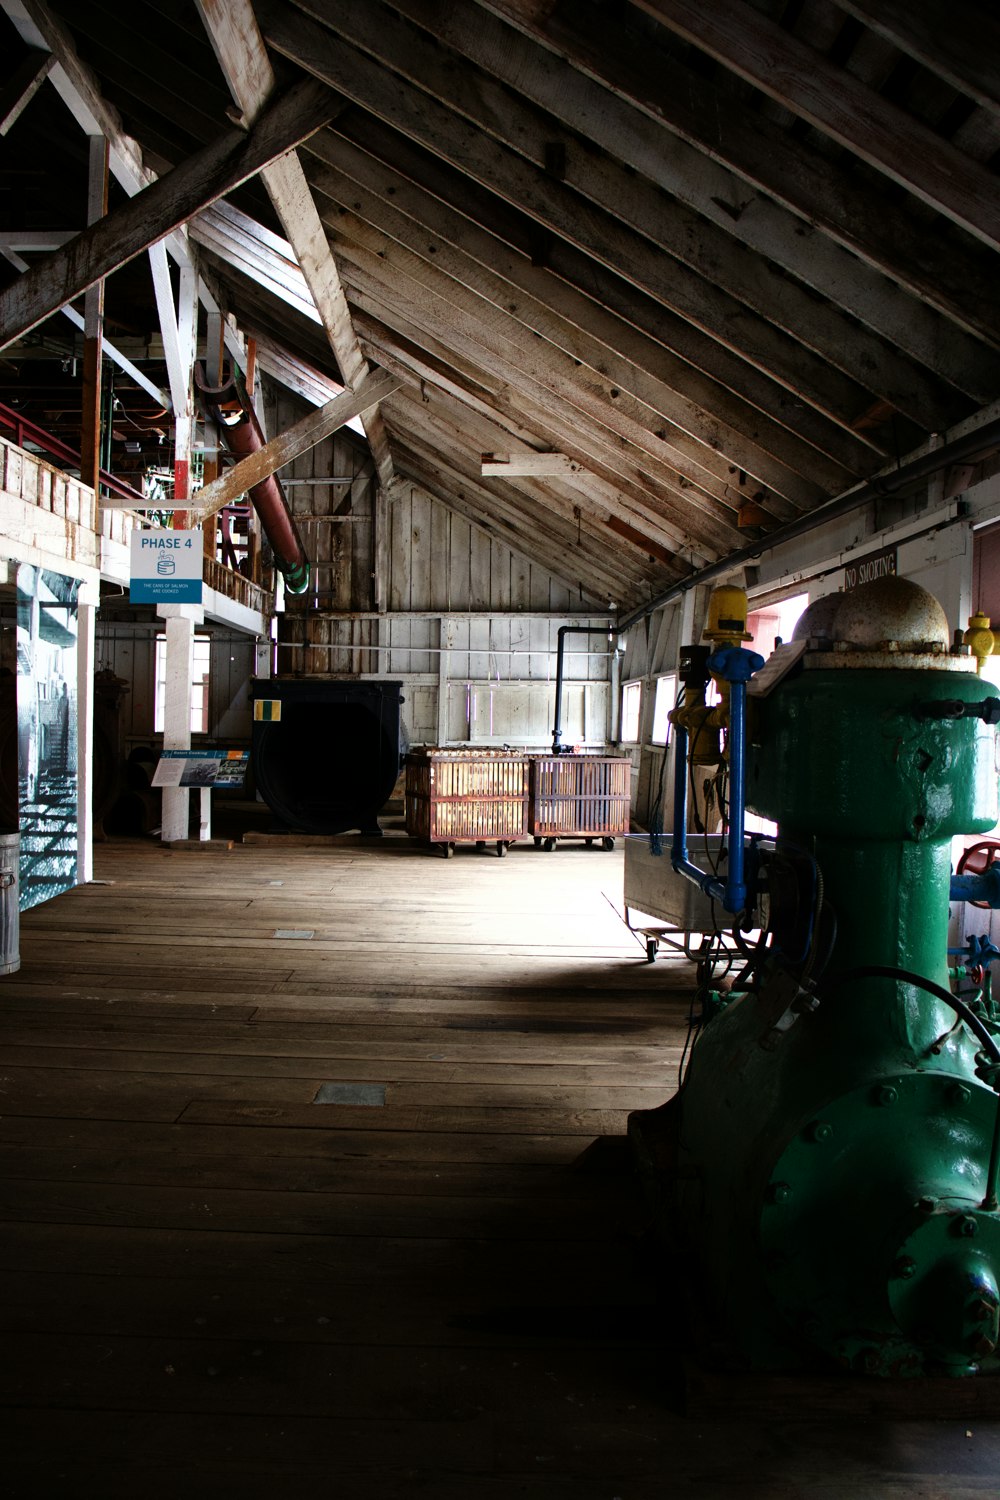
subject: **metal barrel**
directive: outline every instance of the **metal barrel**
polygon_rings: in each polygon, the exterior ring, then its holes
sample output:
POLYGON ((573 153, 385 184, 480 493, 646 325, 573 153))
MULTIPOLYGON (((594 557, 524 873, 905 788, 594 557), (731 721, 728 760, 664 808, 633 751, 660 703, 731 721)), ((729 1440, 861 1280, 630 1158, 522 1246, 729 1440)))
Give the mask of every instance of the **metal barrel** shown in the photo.
POLYGON ((0 975, 14 972, 20 968, 19 940, 19 833, 0 833, 0 975))

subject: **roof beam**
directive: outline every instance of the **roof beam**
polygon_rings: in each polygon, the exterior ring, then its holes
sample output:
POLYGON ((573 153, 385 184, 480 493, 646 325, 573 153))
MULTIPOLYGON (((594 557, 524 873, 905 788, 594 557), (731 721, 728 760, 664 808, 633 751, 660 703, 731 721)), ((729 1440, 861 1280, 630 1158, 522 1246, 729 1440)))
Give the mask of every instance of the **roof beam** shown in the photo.
POLYGON ((358 390, 346 389, 315 411, 309 413, 297 423, 242 460, 192 496, 188 508, 202 522, 329 436, 351 418, 392 393, 401 384, 400 380, 384 371, 374 371, 364 380, 358 390))
POLYGON ((41 87, 56 61, 54 55, 34 47, 16 69, 13 75, 0 89, 0 136, 5 136, 41 87))
MULTIPOLYGON (((756 474, 779 493, 793 493, 770 471, 761 471, 761 452, 795 475, 806 476, 827 494, 845 488, 850 476, 870 472, 887 450, 868 433, 856 433, 830 421, 816 409, 793 400, 782 387, 709 336, 563 241, 551 240, 545 266, 532 263, 531 225, 498 197, 371 117, 339 121, 337 127, 315 136, 306 151, 334 164, 367 192, 382 197, 434 235, 435 258, 444 239, 574 326, 650 374, 649 405, 732 460, 736 467, 756 474), (709 420, 699 424, 699 409, 709 420)), ((617 382, 618 367, 603 353, 597 366, 617 382)))
MULTIPOLYGON (((642 199, 643 229, 622 221, 637 204, 642 181, 628 178, 621 204, 581 213, 579 192, 589 196, 588 176, 602 176, 604 164, 598 155, 578 152, 575 141, 566 145, 565 181, 519 153, 526 149, 545 158, 544 138, 532 121, 530 143, 520 142, 518 151, 497 143, 498 122, 520 114, 508 91, 437 65, 422 85, 433 88, 449 105, 414 88, 404 89, 384 65, 295 11, 274 7, 265 18, 268 41, 287 56, 507 200, 511 204, 689 320, 835 420, 861 412, 872 404, 868 392, 874 391, 928 430, 941 421, 944 394, 911 365, 906 380, 898 369, 888 378, 891 351, 867 349, 872 363, 863 380, 845 353, 859 335, 844 321, 836 340, 813 324, 800 338, 779 327, 718 284, 727 278, 721 266, 713 276, 670 257, 681 245, 657 248, 658 224, 670 216, 661 194, 651 187, 642 199), (833 367, 832 360, 851 365, 850 372, 833 367)), ((368 34, 365 7, 351 7, 352 22, 366 25, 366 38, 391 65, 409 71, 413 48, 380 24, 374 37, 368 34)), ((784 283, 755 291, 744 281, 741 294, 772 310, 807 295, 784 283)), ((699 259, 698 236, 687 234, 684 252, 699 259)), ((770 279, 759 263, 745 266, 748 277, 770 279)), ((813 310, 823 305, 807 297, 813 310)))
POLYGON ((633 0, 641 9, 939 212, 994 249, 1000 249, 1000 205, 995 176, 941 139, 930 129, 886 100, 742 0, 714 0, 707 6, 699 0, 633 0))
POLYGON ((40 265, 32 269, 0 295, 0 348, 5 347, 92 285, 144 251, 210 203, 243 182, 311 134, 330 118, 339 103, 324 86, 297 84, 264 113, 249 134, 231 130, 82 233, 40 265))
MULTIPOLYGON (((356 303, 355 316, 360 331, 385 368, 397 369, 420 384, 425 397, 438 389, 531 447, 554 440, 587 471, 589 485, 594 480, 604 488, 610 508, 627 506, 638 525, 653 529, 679 552, 714 556, 727 545, 721 538, 735 535, 735 508, 731 525, 711 526, 705 540, 706 518, 696 511, 688 514, 664 503, 663 493, 613 449, 599 450, 584 427, 571 430, 516 392, 510 380, 496 378, 472 365, 459 347, 449 348, 375 299, 367 297, 356 303)), ((485 441, 471 445, 470 461, 478 465, 485 441)))
POLYGON ((838 0, 839 7, 849 13, 994 115, 1000 116, 1000 78, 997 71, 997 59, 1000 54, 1000 21, 985 8, 970 9, 957 6, 950 0, 838 0))
POLYGON ((562 15, 543 20, 539 7, 523 0, 476 0, 481 9, 491 11, 549 50, 548 56, 559 64, 563 57, 610 92, 697 149, 699 156, 737 174, 733 192, 720 194, 726 211, 743 219, 767 212, 767 202, 747 198, 745 183, 804 220, 795 236, 809 255, 817 239, 815 230, 848 249, 893 282, 995 347, 1000 347, 1000 296, 991 264, 957 237, 928 236, 924 222, 914 219, 903 202, 887 216, 883 201, 833 159, 758 112, 749 131, 744 109, 721 89, 706 89, 703 81, 667 53, 651 48, 643 58, 624 48, 604 25, 590 21, 583 7, 574 8, 571 20, 562 15))
MULTIPOLYGON (((127 375, 142 389, 167 410, 171 410, 171 399, 168 393, 157 386, 140 370, 107 338, 102 337, 102 353, 127 375)), ((27 272, 30 268, 27 262, 6 243, 0 243, 0 253, 21 273, 27 272)), ((72 306, 67 304, 59 310, 80 332, 84 329, 84 317, 72 306)), ((15 236, 4 236, 5 241, 15 236)))
POLYGON ((702 379, 690 366, 541 267, 532 266, 527 256, 513 251, 449 203, 443 202, 332 131, 308 149, 337 171, 337 178, 326 176, 328 187, 339 181, 341 198, 370 223, 377 223, 462 286, 488 299, 503 322, 512 318, 532 332, 540 334, 579 363, 581 381, 596 375, 603 391, 616 390, 635 400, 637 412, 688 461, 702 465, 726 483, 730 464, 756 476, 759 482, 798 505, 812 505, 824 491, 811 457, 787 435, 768 430, 759 413, 738 402, 726 391, 702 379), (795 451, 775 456, 775 448, 795 451))
MULTIPOLYGON (((367 369, 340 280, 339 273, 297 157, 293 155, 264 173, 265 185, 295 253, 346 385, 356 389, 365 378, 367 369)), ((255 119, 275 87, 275 78, 250 0, 195 0, 232 94, 246 118, 255 119)), ((375 407, 360 413, 382 486, 389 486, 394 478, 394 467, 382 420, 375 407)))
MULTIPOLYGON (((600 437, 605 428, 646 456, 651 471, 669 491, 685 490, 681 500, 711 514, 719 514, 714 502, 723 500, 730 478, 727 462, 711 449, 694 444, 682 433, 662 427, 662 418, 607 378, 585 367, 576 355, 559 348, 556 321, 542 305, 514 318, 502 288, 485 268, 476 265, 475 289, 463 288, 460 278, 472 279, 472 270, 461 264, 452 272, 453 253, 439 244, 427 259, 417 253, 409 226, 394 209, 378 204, 367 209, 367 221, 345 210, 330 221, 336 224, 340 254, 353 287, 359 273, 373 279, 378 270, 373 255, 393 277, 393 297, 417 309, 416 316, 446 341, 449 326, 455 326, 472 358, 504 379, 512 379, 541 402, 544 410, 556 409, 579 425, 582 416, 600 437)), ((356 199, 356 189, 347 189, 329 169, 317 168, 316 184, 323 191, 337 191, 340 204, 356 199)), ((790 508, 778 497, 773 503, 778 511, 790 508)))
MULTIPOLYGON (((697 270, 711 261, 739 280, 741 255, 726 239, 745 247, 741 262, 753 264, 747 253, 764 256, 855 317, 905 355, 932 370, 977 401, 991 400, 1000 376, 1000 359, 971 337, 946 325, 940 316, 831 241, 801 234, 802 222, 770 198, 747 201, 745 187, 731 173, 607 88, 481 9, 442 4, 442 0, 395 0, 394 8, 573 130, 581 130, 615 162, 622 161, 715 227, 695 223, 679 206, 659 202, 661 224, 673 221, 697 270)), ((815 309, 801 303, 802 294, 786 285, 780 295, 789 330, 823 324, 815 309)), ((634 190, 616 165, 600 164, 618 205, 634 190)), ((750 302, 756 283, 751 278, 750 289, 726 281, 727 288, 750 302)), ((856 334, 849 342, 859 362, 866 363, 871 351, 859 346, 856 334)), ((845 341, 838 314, 827 318, 834 339, 845 341)), ((597 174, 588 161, 586 179, 593 195, 597 174)), ((881 350, 887 381, 893 361, 881 350)), ((763 303, 776 294, 764 286, 763 303)))

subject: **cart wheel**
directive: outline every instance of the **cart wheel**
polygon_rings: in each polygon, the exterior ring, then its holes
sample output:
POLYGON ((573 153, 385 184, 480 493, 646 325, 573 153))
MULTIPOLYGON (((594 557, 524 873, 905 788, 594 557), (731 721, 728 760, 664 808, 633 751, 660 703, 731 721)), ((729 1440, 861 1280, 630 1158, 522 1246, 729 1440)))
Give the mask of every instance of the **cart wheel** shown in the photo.
POLYGON ((613 837, 605 837, 602 841, 602 847, 604 851, 611 852, 615 849, 615 841, 613 837))
POLYGON ((508 847, 506 843, 502 841, 498 841, 496 846, 497 850, 497 856, 502 858, 506 856, 508 847))
POLYGON ((651 964, 655 962, 658 948, 657 940, 654 938, 647 938, 646 945, 646 952, 647 962, 651 964))
POLYGON ((592 847, 594 842, 593 838, 587 836, 584 841, 585 843, 585 847, 592 847))
POLYGON ((556 838, 546 838, 543 845, 545 852, 553 852, 556 847, 556 838))
POLYGON ((542 837, 536 835, 533 839, 534 847, 538 848, 542 847, 543 841, 542 837))
POLYGON ((484 852, 486 846, 485 841, 478 840, 475 845, 477 853, 481 853, 484 852))
POLYGON ((444 843, 441 847, 443 856, 447 859, 453 857, 455 852, 455 848, 453 844, 449 843, 444 843))

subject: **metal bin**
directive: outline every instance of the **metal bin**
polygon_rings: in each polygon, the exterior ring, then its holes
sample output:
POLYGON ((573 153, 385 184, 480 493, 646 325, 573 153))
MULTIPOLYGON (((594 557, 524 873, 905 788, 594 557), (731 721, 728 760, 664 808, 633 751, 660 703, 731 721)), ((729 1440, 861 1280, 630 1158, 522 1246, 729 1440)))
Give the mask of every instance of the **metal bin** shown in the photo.
POLYGON ((447 858, 458 843, 473 843, 481 848, 495 842, 497 855, 504 856, 509 844, 527 835, 529 757, 504 751, 491 751, 427 748, 409 753, 405 763, 406 831, 412 836, 438 846, 447 858))
POLYGON ((631 784, 631 761, 626 757, 579 754, 536 756, 531 761, 530 831, 537 845, 551 852, 559 838, 601 838, 604 849, 613 849, 615 836, 628 834, 631 784))

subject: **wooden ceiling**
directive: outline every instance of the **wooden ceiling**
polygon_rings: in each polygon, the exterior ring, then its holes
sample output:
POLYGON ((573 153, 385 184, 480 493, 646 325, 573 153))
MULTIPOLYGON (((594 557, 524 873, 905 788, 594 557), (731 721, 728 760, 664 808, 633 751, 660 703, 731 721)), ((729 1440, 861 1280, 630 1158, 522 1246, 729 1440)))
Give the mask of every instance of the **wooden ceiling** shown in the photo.
MULTIPOLYGON (((598 601, 635 607, 697 566, 734 550, 756 535, 798 518, 1000 398, 1000 20, 989 0, 393 0, 130 0, 0 0, 0 51, 8 101, 23 87, 31 28, 81 86, 96 91, 157 174, 182 165, 307 77, 329 89, 329 121, 282 161, 190 220, 189 237, 220 300, 277 360, 355 386, 370 363, 396 374, 401 386, 363 419, 383 484, 411 480, 598 601)), ((86 140, 52 90, 51 74, 0 141, 0 248, 13 231, 80 229, 86 200, 86 140)), ((156 370, 136 260, 108 280, 110 328, 143 340, 156 370)), ((0 354, 0 401, 29 380, 40 344, 59 335, 51 318, 0 354)))

